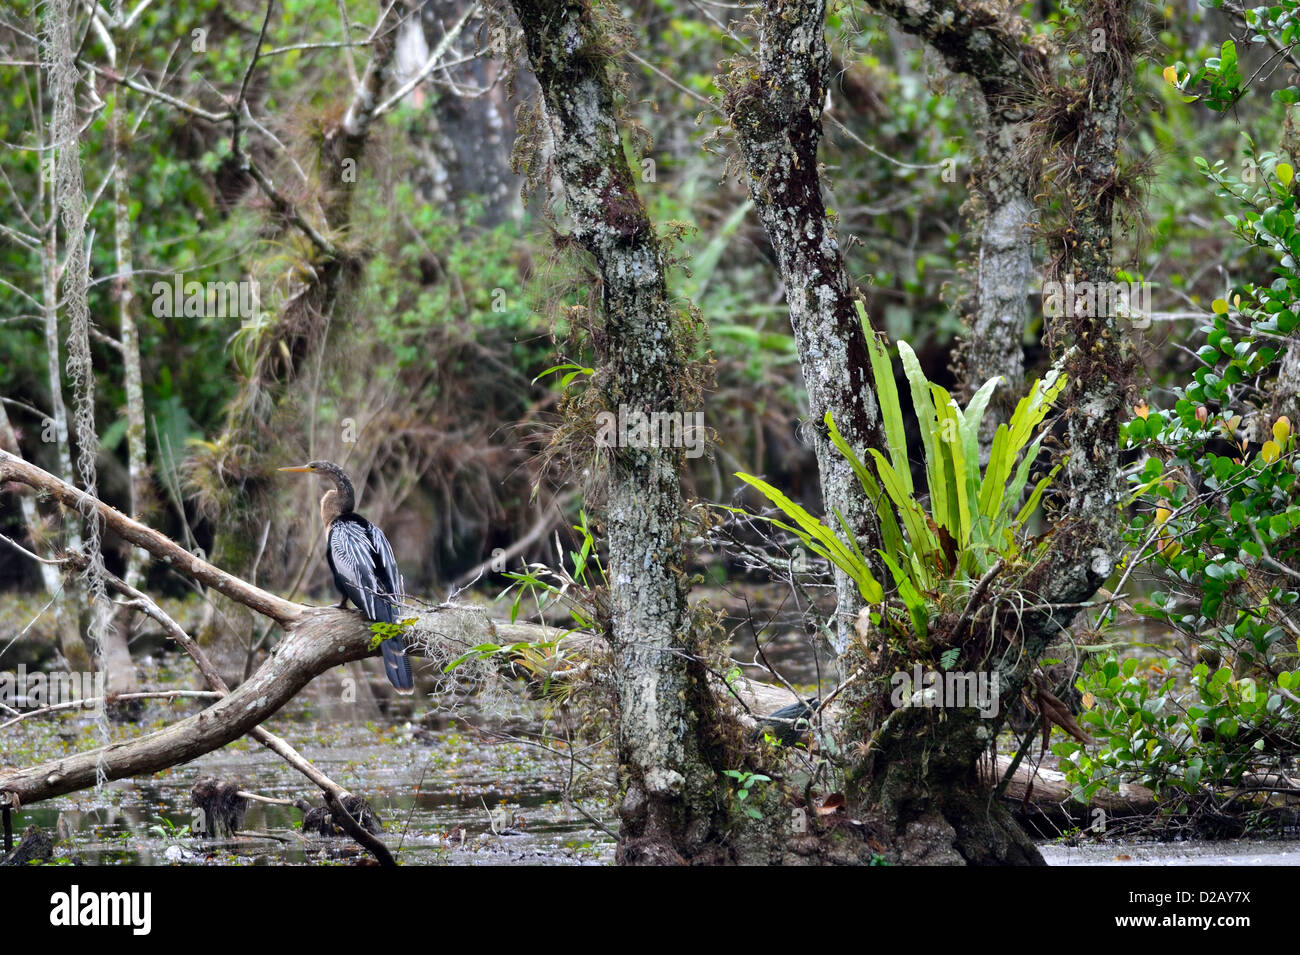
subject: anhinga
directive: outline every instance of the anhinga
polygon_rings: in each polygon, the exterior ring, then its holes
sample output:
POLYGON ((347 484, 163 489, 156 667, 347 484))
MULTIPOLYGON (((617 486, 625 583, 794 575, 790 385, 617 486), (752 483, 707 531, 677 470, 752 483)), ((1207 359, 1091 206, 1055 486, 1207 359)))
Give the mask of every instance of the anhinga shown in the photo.
MULTIPOLYGON (((320 502, 321 517, 327 533, 327 558, 336 585, 343 597, 338 606, 343 609, 349 600, 371 621, 394 623, 398 622, 398 610, 404 598, 404 583, 390 543, 382 530, 354 512, 355 496, 353 485, 341 467, 329 461, 313 461, 304 466, 279 468, 280 471, 314 473, 334 483, 335 489, 326 491, 320 502)), ((413 677, 410 662, 401 638, 389 638, 380 644, 388 680, 400 694, 413 693, 413 677)))

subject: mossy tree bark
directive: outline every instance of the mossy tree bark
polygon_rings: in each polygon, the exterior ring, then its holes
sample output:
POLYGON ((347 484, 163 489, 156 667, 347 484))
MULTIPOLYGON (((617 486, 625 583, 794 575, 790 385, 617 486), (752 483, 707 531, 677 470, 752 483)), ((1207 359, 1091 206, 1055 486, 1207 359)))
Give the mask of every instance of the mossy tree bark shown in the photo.
POLYGON ((1005 380, 991 401, 980 432, 981 454, 986 459, 998 424, 1008 420, 1025 383, 1023 339, 1029 317, 1029 292, 1035 277, 1032 258, 1035 173, 1024 145, 1030 134, 1034 90, 1046 67, 1043 51, 1034 43, 1041 43, 1010 5, 962 3, 958 0, 873 0, 872 6, 935 49, 952 72, 969 77, 977 85, 984 108, 984 154, 971 180, 976 203, 972 214, 979 228, 969 325, 959 358, 964 387, 971 392, 990 378, 1000 376, 1005 380))
MULTIPOLYGON (((881 545, 878 517, 850 466, 832 445, 823 419, 828 411, 851 447, 864 459, 869 448, 885 451, 885 440, 862 328, 836 236, 822 198, 818 156, 830 56, 824 34, 825 0, 766 1, 762 5, 758 64, 741 64, 720 81, 726 91, 725 106, 745 165, 748 188, 775 254, 784 285, 809 406, 809 422, 828 521, 840 514, 882 581, 887 576, 875 553, 881 545)), ((862 603, 857 587, 848 576, 836 570, 837 622, 834 644, 842 654, 852 640, 853 624, 862 603)))
MULTIPOLYGON (((697 859, 715 841, 720 820, 716 795, 723 789, 709 754, 713 704, 688 617, 683 552, 682 452, 679 447, 609 447, 607 522, 614 680, 618 703, 618 746, 621 780, 619 860, 624 863, 662 863, 697 859)), ((598 388, 605 409, 647 414, 681 412, 691 363, 682 339, 682 322, 667 296, 663 250, 636 187, 622 143, 609 58, 609 29, 618 13, 580 0, 511 0, 540 89, 573 237, 593 257, 601 279, 603 323, 593 337, 598 388)))

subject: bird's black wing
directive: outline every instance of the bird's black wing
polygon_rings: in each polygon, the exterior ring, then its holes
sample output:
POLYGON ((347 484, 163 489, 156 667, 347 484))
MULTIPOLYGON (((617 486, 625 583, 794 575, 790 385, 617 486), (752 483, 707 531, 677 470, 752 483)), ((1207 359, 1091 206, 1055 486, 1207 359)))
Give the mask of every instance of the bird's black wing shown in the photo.
POLYGON ((368 524, 368 532, 376 557, 376 572, 379 583, 383 589, 379 592, 388 598, 395 610, 404 602, 404 581, 389 540, 381 529, 373 524, 368 524))
MULTIPOLYGON (((398 612, 404 600, 404 582, 391 545, 383 531, 376 525, 368 524, 368 532, 376 557, 376 572, 382 596, 377 597, 377 603, 387 598, 394 620, 398 620, 398 612)), ((384 641, 381 646, 387 677, 399 693, 408 694, 413 692, 413 675, 410 662, 403 640, 393 638, 384 641)))
MULTIPOLYGON (((332 523, 328 543, 329 562, 338 587, 369 621, 398 622, 398 610, 404 598, 404 583, 390 543, 381 529, 356 515, 349 515, 332 523)), ((401 694, 413 693, 413 673, 403 640, 395 637, 383 641, 380 645, 388 680, 401 694)))
POLYGON ((388 598, 391 588, 391 580, 380 581, 379 576, 380 560, 370 533, 372 526, 367 522, 347 518, 334 521, 331 527, 328 540, 329 562, 338 588, 371 621, 394 622, 396 618, 394 605, 388 598))

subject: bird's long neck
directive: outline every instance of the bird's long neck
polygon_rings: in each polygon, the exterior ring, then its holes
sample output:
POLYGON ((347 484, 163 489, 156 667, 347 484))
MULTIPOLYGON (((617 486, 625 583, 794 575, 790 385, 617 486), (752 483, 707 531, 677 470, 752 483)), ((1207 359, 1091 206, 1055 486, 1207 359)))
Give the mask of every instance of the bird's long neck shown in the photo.
POLYGON ((320 505, 323 524, 328 528, 335 520, 344 515, 352 513, 355 505, 355 494, 352 484, 344 472, 339 468, 332 466, 327 469, 321 469, 335 482, 336 488, 326 492, 322 498, 320 505))

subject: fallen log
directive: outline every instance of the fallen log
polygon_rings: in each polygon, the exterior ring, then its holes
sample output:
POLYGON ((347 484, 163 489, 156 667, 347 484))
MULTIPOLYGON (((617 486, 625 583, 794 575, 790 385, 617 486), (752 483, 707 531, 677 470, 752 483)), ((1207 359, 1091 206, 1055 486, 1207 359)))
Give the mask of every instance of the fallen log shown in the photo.
MULTIPOLYGON (((1087 806, 1074 801, 1072 787, 1062 772, 1046 768, 1035 768, 1022 761, 1009 781, 1002 798, 1011 810, 1027 804, 1043 810, 1073 809, 1077 815, 1095 809, 1115 817, 1152 812, 1156 806, 1155 793, 1147 787, 1130 783, 1121 783, 1117 792, 1107 789, 1099 790, 1087 806)), ((742 679, 732 681, 727 688, 718 691, 739 699, 754 714, 767 715, 795 702, 795 697, 785 688, 742 679)), ((997 787, 1013 760, 1010 755, 998 755, 992 773, 985 773, 983 778, 991 790, 997 787)), ((840 719, 839 707, 832 702, 820 711, 820 717, 832 726, 840 719)))
MULTIPOLYGON (((355 613, 339 609, 301 607, 269 659, 245 682, 201 712, 145 736, 70 755, 0 776, 0 793, 14 794, 24 805, 94 786, 100 770, 108 780, 154 773, 212 751, 250 732, 280 709, 316 677, 336 666, 377 654, 370 646, 373 633, 355 613)), ((528 637, 518 633, 519 625, 512 625, 513 634, 505 635, 479 610, 446 607, 429 614, 424 624, 458 634, 477 633, 480 642, 516 642, 520 639, 535 639, 550 628, 529 628, 528 637)))
MULTIPOLYGON (((1066 810, 1073 809, 1078 813, 1099 810, 1109 816, 1123 816, 1153 812, 1156 807, 1156 795, 1151 789, 1136 783, 1120 783, 1117 791, 1103 788, 1095 793, 1090 803, 1085 805, 1074 801, 1072 786, 1062 772, 1046 768, 1035 768, 1022 762, 1010 780, 1003 794, 1003 799, 1013 810, 1027 802, 1041 809, 1060 807, 1066 810)), ((990 781, 991 786, 996 787, 1011 764, 1012 756, 999 754, 990 781)))

